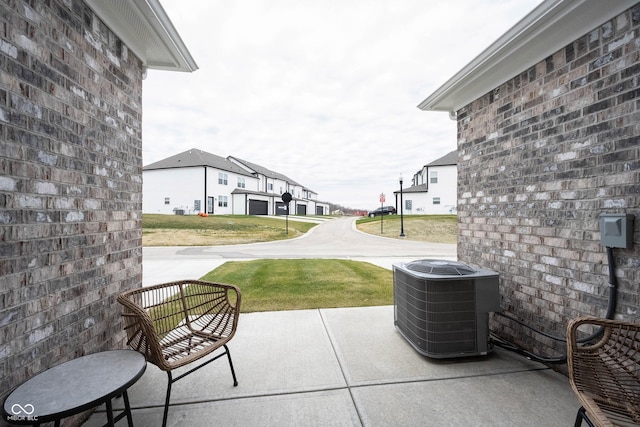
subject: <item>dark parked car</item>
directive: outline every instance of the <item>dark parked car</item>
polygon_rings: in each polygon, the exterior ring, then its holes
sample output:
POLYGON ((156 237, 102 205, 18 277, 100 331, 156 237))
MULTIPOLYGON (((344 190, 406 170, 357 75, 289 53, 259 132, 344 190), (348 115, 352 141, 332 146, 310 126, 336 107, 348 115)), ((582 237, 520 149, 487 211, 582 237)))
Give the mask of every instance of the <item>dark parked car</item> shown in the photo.
POLYGON ((383 215, 396 214, 396 210, 395 207, 391 206, 383 206, 383 207, 375 209, 375 210, 368 213, 369 218, 370 217, 374 217, 376 216, 383 215))

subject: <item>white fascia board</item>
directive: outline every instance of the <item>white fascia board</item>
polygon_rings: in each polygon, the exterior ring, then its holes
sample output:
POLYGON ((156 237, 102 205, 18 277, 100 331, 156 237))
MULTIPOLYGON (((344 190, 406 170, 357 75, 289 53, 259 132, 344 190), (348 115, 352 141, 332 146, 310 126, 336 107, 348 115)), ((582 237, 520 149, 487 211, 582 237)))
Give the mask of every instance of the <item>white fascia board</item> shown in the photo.
POLYGON ((417 106, 426 111, 442 111, 455 112, 554 53, 636 4, 637 0, 546 0, 536 8, 417 106))
POLYGON ((142 60, 144 66, 151 69, 191 72, 199 68, 158 0, 85 0, 88 5, 107 26, 121 39, 124 44, 142 60))

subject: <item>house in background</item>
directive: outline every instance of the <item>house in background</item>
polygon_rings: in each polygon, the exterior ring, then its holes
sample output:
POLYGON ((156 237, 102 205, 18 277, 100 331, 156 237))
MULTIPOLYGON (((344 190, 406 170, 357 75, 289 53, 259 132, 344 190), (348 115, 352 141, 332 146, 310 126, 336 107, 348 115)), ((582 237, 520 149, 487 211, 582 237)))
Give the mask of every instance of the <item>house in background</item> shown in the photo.
POLYGON ((270 170, 262 166, 231 156, 225 158, 194 148, 143 167, 143 213, 182 214, 193 214, 202 213, 223 215, 227 214, 248 215, 282 215, 286 214, 307 215, 324 215, 329 213, 329 204, 317 201, 317 194, 284 175, 270 170), (286 191, 292 195, 288 213, 281 197, 286 191))
MULTIPOLYGON (((424 215, 441 214, 455 214, 457 209, 457 151, 453 151, 425 166, 412 177, 412 186, 403 190, 403 214, 407 215, 416 214, 424 215)), ((400 214, 399 203, 400 191, 395 191, 397 210, 400 214)))
MULTIPOLYGON (((640 110, 640 4, 637 0, 546 0, 419 105, 424 110, 447 112, 457 122, 459 159, 458 190, 458 256, 461 261, 499 272, 502 309, 533 327, 556 336, 564 336, 569 319, 585 315, 604 317, 612 304, 614 317, 633 322, 640 322, 640 190, 640 129, 638 125, 640 110), (614 248, 611 262, 600 240, 599 218, 603 213, 635 216, 634 236, 629 246, 614 248), (609 272, 616 278, 609 286, 609 272)), ((564 354, 567 344, 537 334, 504 317, 492 318, 492 331, 534 353, 545 355, 564 354)))

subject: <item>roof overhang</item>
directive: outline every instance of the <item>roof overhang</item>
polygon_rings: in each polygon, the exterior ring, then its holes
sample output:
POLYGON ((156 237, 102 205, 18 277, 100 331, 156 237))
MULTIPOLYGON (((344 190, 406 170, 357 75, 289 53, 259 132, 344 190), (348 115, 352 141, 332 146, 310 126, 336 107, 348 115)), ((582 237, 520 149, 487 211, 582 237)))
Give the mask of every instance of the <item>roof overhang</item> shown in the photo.
POLYGON ((144 66, 151 69, 191 72, 198 69, 197 65, 158 0, 84 0, 98 16, 122 41, 126 46, 142 60, 144 66))
POLYGON ((557 51, 636 4, 638 0, 545 0, 537 7, 444 84, 418 105, 421 110, 455 112, 557 51))

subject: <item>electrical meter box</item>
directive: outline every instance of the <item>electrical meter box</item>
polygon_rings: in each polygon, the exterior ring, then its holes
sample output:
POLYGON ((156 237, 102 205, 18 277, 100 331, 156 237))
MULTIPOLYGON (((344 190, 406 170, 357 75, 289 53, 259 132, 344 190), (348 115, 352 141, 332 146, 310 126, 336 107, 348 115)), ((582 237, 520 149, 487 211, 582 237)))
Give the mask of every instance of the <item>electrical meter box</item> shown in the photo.
POLYGON ((629 249, 632 247, 633 239, 633 228, 634 216, 630 214, 600 214, 600 224, 601 244, 606 247, 617 248, 625 248, 629 249))

